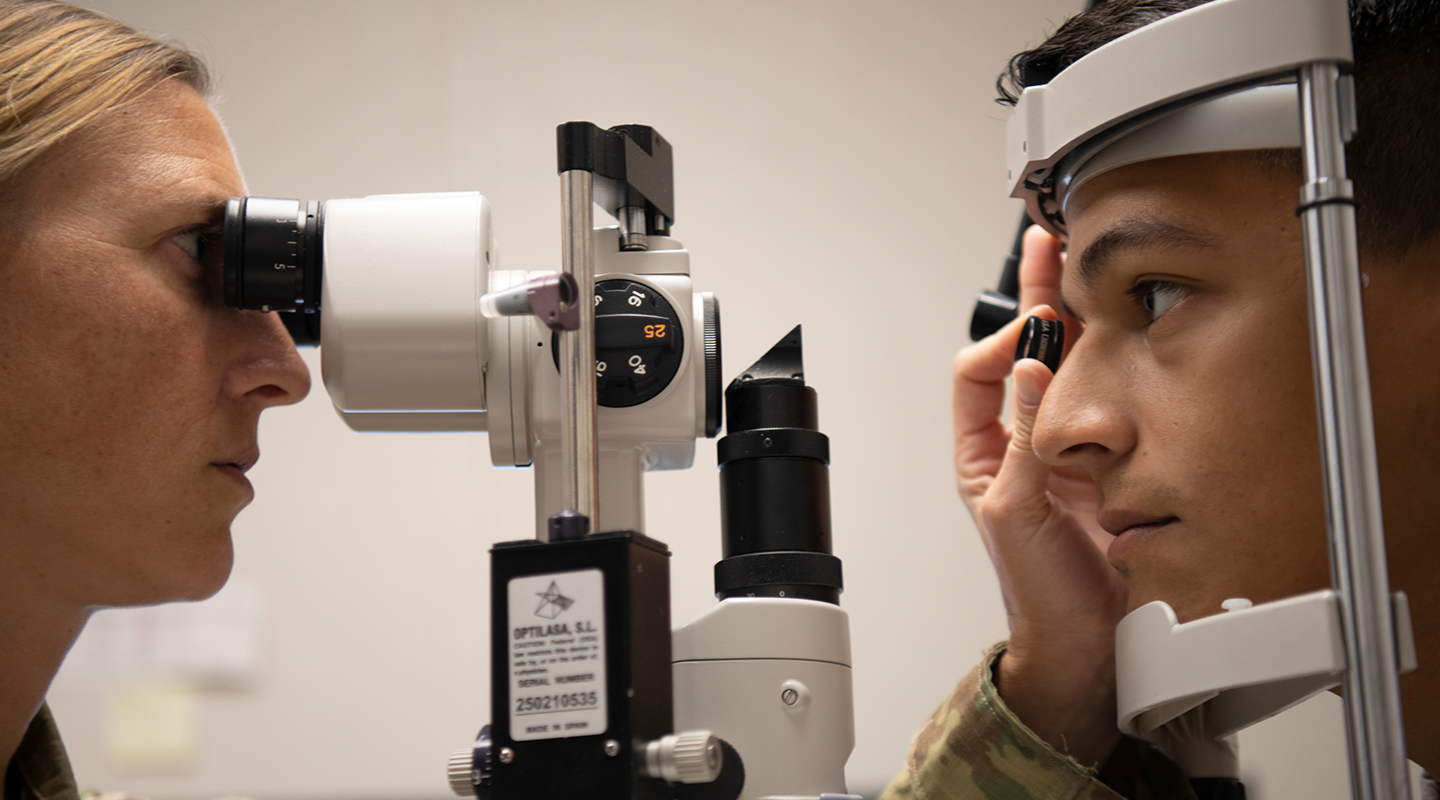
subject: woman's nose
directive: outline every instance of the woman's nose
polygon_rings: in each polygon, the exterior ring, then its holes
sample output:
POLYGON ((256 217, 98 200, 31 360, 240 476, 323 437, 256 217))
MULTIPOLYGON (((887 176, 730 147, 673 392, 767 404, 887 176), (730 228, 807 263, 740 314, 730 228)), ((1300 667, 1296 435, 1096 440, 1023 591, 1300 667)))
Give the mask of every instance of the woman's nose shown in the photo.
POLYGON ((250 398, 258 402, 262 408, 296 403, 307 395, 311 384, 308 368, 298 353, 291 337, 280 320, 278 312, 235 311, 242 319, 239 332, 242 355, 239 362, 227 377, 227 389, 233 396, 250 398))

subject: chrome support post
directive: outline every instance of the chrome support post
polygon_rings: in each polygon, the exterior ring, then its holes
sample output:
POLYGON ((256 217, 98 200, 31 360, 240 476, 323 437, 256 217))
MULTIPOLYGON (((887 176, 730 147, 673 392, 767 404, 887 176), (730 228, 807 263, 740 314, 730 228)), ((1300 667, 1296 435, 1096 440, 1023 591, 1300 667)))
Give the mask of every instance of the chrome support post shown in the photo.
POLYGON ((1369 800, 1400 800, 1410 797, 1398 681, 1398 658, 1385 552, 1371 395, 1365 344, 1352 183, 1346 178, 1343 133, 1354 104, 1340 94, 1349 88, 1336 63, 1312 63, 1299 68, 1299 86, 1305 180, 1300 214, 1304 236, 1312 350, 1324 472, 1332 581, 1340 599, 1347 668, 1343 678, 1352 796, 1369 800))
POLYGON ((580 318, 579 330, 560 332, 560 361, 564 406, 562 410, 562 463, 566 481, 564 499, 565 507, 587 516, 592 531, 598 526, 597 423, 594 327, 594 275, 592 174, 584 170, 568 170, 561 173, 562 215, 562 271, 573 276, 578 286, 577 301, 580 318))

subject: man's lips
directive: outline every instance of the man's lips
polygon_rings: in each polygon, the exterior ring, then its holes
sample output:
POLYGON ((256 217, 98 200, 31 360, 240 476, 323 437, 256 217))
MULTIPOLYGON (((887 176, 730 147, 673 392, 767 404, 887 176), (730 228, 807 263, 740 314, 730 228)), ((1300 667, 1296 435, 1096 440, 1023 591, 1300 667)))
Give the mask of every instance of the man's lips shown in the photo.
POLYGON ((1179 522, 1179 517, 1120 510, 1102 512, 1098 519, 1102 528, 1115 537, 1108 548, 1106 555, 1111 564, 1119 567, 1130 550, 1153 535, 1161 532, 1171 524, 1179 522))
POLYGON ((1098 521, 1102 529, 1114 536, 1119 536, 1129 532, 1156 529, 1177 521, 1177 517, 1122 510, 1102 511, 1098 516, 1098 521))

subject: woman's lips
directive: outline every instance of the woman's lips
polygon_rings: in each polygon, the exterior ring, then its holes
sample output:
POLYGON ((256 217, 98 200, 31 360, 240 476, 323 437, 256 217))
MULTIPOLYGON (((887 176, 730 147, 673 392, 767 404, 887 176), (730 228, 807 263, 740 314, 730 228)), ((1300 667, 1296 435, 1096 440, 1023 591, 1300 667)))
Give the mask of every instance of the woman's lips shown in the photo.
POLYGON ((212 465, 235 481, 247 497, 253 498, 254 491, 253 486, 245 475, 245 471, 241 464, 214 464, 212 465))
POLYGON ((239 471, 242 475, 257 463, 260 456, 258 448, 252 447, 242 452, 238 453, 231 457, 225 458, 212 463, 218 467, 231 467, 239 471))
POLYGON ((212 465, 244 487, 246 492, 253 493, 252 485, 244 474, 258 461, 259 455, 258 449, 253 448, 226 461, 213 463, 212 465))

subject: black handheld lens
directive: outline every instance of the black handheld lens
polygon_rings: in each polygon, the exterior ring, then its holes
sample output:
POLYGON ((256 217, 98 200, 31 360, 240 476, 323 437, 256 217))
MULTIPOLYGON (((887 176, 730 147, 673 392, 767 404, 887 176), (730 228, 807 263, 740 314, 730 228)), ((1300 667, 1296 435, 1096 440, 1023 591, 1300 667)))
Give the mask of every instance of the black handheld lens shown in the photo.
POLYGON ((1027 358, 1041 360, 1053 373, 1058 370, 1064 345, 1063 323, 1057 320, 1049 320, 1034 316, 1027 319, 1018 342, 1015 354, 1015 361, 1027 358))
POLYGON ((246 309, 287 312, 281 316, 297 345, 319 344, 322 270, 323 205, 315 200, 303 205, 300 200, 254 197, 235 197, 227 202, 223 238, 223 266, 225 303, 229 306, 246 309))

